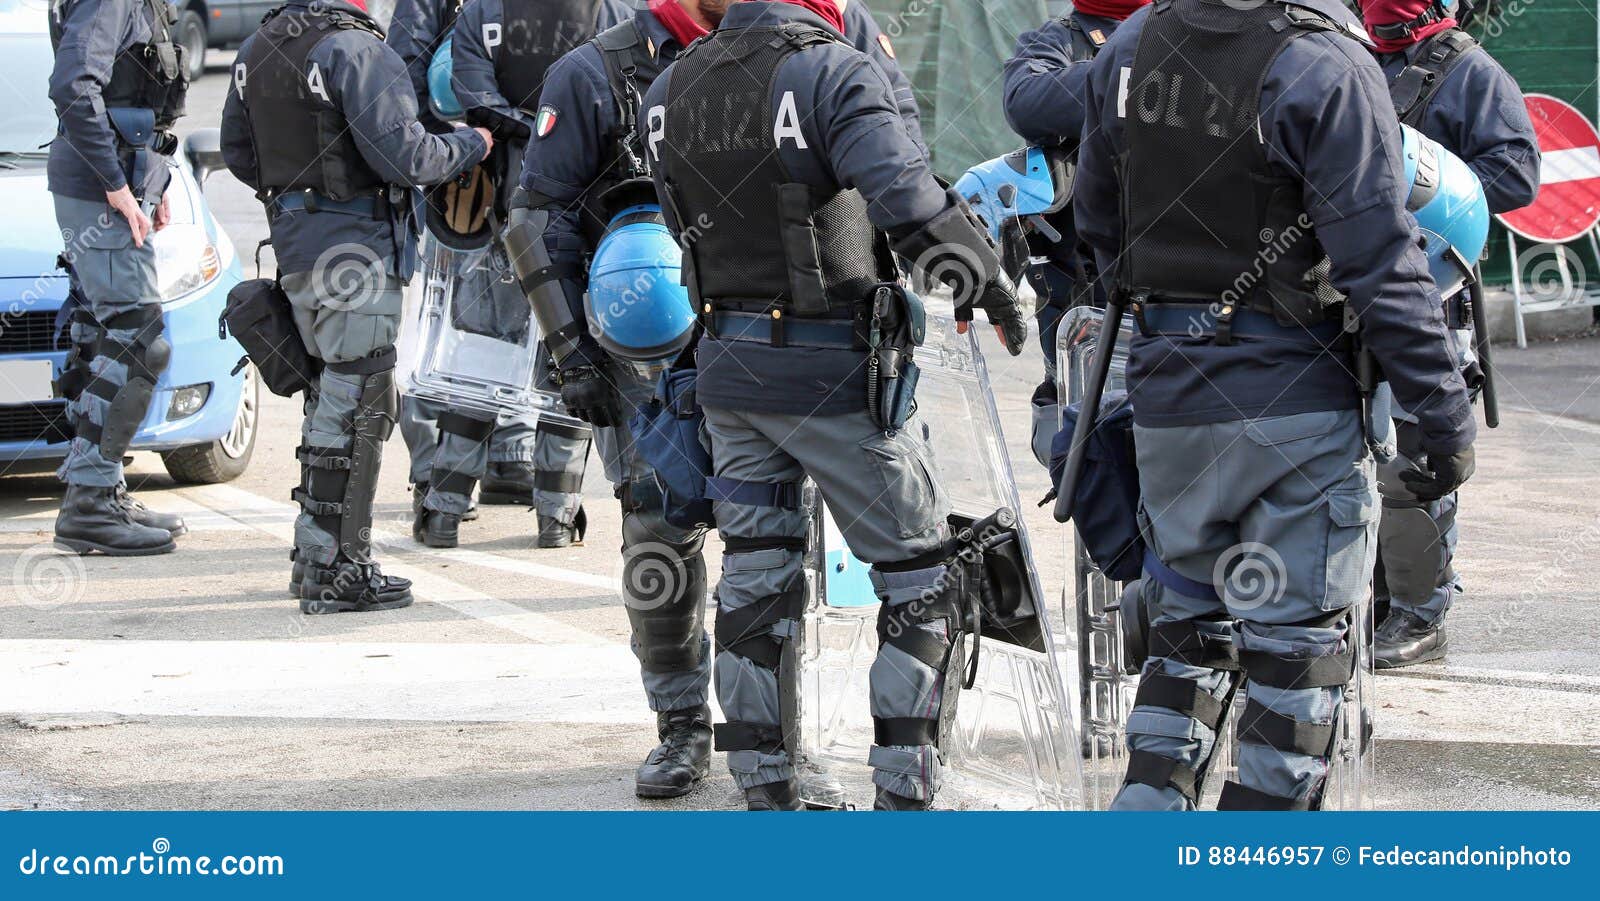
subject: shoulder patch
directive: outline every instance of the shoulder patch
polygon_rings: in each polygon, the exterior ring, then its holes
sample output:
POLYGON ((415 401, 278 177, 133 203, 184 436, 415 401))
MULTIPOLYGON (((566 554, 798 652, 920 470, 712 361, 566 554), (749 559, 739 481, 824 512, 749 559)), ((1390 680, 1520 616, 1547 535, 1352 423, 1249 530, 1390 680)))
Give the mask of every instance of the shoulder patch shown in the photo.
POLYGON ((891 42, 886 34, 880 33, 877 39, 880 46, 890 59, 896 59, 897 55, 891 42))
POLYGON ((535 134, 541 138, 548 136, 555 128, 559 118, 557 109, 548 104, 540 106, 537 115, 535 125, 535 134))

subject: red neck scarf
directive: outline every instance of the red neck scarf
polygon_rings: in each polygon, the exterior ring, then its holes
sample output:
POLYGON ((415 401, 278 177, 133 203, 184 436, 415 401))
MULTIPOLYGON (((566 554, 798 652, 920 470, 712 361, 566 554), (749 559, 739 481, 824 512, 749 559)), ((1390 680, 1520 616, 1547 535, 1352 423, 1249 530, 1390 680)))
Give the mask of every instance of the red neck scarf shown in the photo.
POLYGON ((709 32, 690 17, 677 0, 650 0, 649 7, 651 12, 682 46, 686 47, 696 39, 709 32))
POLYGON ((1124 20, 1141 7, 1148 4, 1151 0, 1074 0, 1072 9, 1082 14, 1120 21, 1124 20))
POLYGON ((1375 42, 1379 53, 1392 53, 1399 52, 1442 31, 1457 26, 1454 17, 1446 17, 1414 28, 1408 36, 1397 38, 1383 38, 1374 33, 1374 27, 1412 21, 1435 5, 1435 0, 1361 0, 1362 16, 1368 32, 1375 42))
POLYGON ((346 0, 344 1, 364 12, 368 12, 367 0, 346 0))
MULTIPOLYGON (((783 0, 783 1, 803 8, 822 18, 826 23, 841 35, 845 34, 845 28, 842 9, 836 0, 783 0)), ((853 2, 864 2, 864 0, 853 0, 853 2)))

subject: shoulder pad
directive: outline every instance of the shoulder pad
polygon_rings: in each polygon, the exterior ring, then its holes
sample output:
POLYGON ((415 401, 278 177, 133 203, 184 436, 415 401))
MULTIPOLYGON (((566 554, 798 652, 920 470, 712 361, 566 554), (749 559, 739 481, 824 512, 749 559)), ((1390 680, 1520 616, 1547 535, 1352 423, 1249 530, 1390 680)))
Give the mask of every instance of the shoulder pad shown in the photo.
POLYGON ((592 40, 601 51, 620 51, 634 48, 640 41, 641 37, 635 19, 631 18, 597 34, 592 40))
POLYGON ((1376 46, 1362 24, 1342 4, 1327 0, 1276 0, 1284 9, 1285 14, 1292 25, 1303 29, 1336 32, 1357 41, 1367 47, 1372 48, 1376 46))

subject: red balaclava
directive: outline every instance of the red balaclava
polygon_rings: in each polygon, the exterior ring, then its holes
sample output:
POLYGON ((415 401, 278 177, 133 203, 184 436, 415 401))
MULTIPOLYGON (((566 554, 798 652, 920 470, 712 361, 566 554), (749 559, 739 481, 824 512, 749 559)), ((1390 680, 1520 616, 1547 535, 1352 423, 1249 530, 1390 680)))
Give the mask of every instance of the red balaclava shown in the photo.
MULTIPOLYGON (((819 16, 841 35, 845 33, 845 28, 842 9, 836 0, 784 0, 784 1, 804 8, 819 16)), ((864 0, 855 0, 855 2, 864 2, 864 0)))
POLYGON ((345 0, 351 5, 365 12, 368 12, 367 0, 345 0))
POLYGON ((690 17, 677 0, 650 0, 649 8, 652 13, 682 46, 687 46, 698 38, 709 32, 690 17))
POLYGON ((1074 11, 1088 15, 1120 21, 1127 18, 1138 9, 1148 4, 1151 0, 1073 0, 1074 11))
POLYGON ((1439 32, 1456 26, 1456 19, 1443 15, 1442 5, 1435 0, 1361 0, 1362 17, 1368 32, 1375 42, 1380 53, 1392 53, 1401 51, 1439 32), (1409 34, 1391 34, 1381 38, 1376 27, 1409 22, 1429 13, 1428 20, 1411 28, 1409 34))

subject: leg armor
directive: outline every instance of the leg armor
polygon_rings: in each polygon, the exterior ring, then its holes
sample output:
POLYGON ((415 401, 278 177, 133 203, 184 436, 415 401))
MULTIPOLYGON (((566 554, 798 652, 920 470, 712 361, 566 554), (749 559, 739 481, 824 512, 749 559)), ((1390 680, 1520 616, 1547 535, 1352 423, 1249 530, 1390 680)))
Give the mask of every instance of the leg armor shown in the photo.
POLYGON ((704 619, 706 576, 702 554, 703 532, 687 532, 668 525, 662 517, 663 502, 654 481, 637 481, 624 484, 622 533, 623 597, 632 632, 632 647, 640 662, 650 707, 658 712, 684 709, 706 703, 705 670, 708 664, 704 619))
POLYGON ((360 564, 371 563, 371 516, 383 445, 394 428, 398 412, 398 399, 393 380, 396 351, 391 345, 360 359, 344 363, 328 363, 328 370, 337 374, 359 376, 362 383, 350 427, 352 442, 346 447, 301 446, 297 453, 302 465, 302 485, 293 495, 319 528, 337 540, 338 558, 360 564))
MULTIPOLYGON (((1336 737, 1338 718, 1345 690, 1354 673, 1355 651, 1347 638, 1341 651, 1308 655, 1305 648, 1281 651, 1240 649, 1240 663, 1247 677, 1247 703, 1238 728, 1240 782, 1225 782, 1217 807, 1221 810, 1304 810, 1321 808, 1328 764, 1336 737)), ((1327 617, 1293 625, 1311 631, 1333 629, 1348 632, 1349 613, 1343 609, 1327 617)), ((1285 641, 1274 639, 1269 643, 1281 647, 1285 641)))
MULTIPOLYGON (((535 430, 534 504, 539 514, 559 521, 565 525, 575 525, 585 521, 581 504, 581 494, 593 433, 587 425, 541 420, 535 430)), ((583 537, 584 528, 579 528, 579 540, 583 537)))
POLYGON ((82 390, 106 402, 102 424, 97 425, 80 415, 76 433, 98 446, 100 456, 108 461, 118 461, 125 455, 133 437, 147 412, 160 374, 165 371, 170 361, 171 345, 163 336, 164 324, 160 306, 151 304, 111 317, 105 321, 96 356, 105 361, 98 367, 99 373, 82 390))
POLYGON ((877 624, 879 651, 869 677, 875 740, 868 757, 876 785, 900 797, 929 802, 940 785, 942 753, 954 724, 959 694, 965 675, 965 633, 976 631, 974 619, 980 603, 982 571, 980 558, 950 557, 947 548, 900 563, 874 565, 869 575, 881 604, 877 624))
POLYGON ((798 704, 796 688, 801 620, 806 600, 806 585, 801 562, 804 537, 774 536, 761 538, 726 538, 722 579, 717 590, 718 609, 715 627, 718 695, 728 722, 715 725, 715 749, 729 752, 728 765, 741 789, 793 779, 798 747, 798 704))
POLYGON ((1134 709, 1127 724, 1129 760, 1124 783, 1112 809, 1193 809, 1201 798, 1210 762, 1239 683, 1237 658, 1230 620, 1224 618, 1173 620, 1150 625, 1144 635, 1150 655, 1134 699, 1134 709))
POLYGON ((429 494, 425 502, 425 508, 458 515, 465 513, 470 503, 475 486, 487 468, 487 443, 495 427, 495 418, 482 419, 482 414, 468 415, 451 410, 440 413, 437 421, 440 437, 429 481, 429 494))

